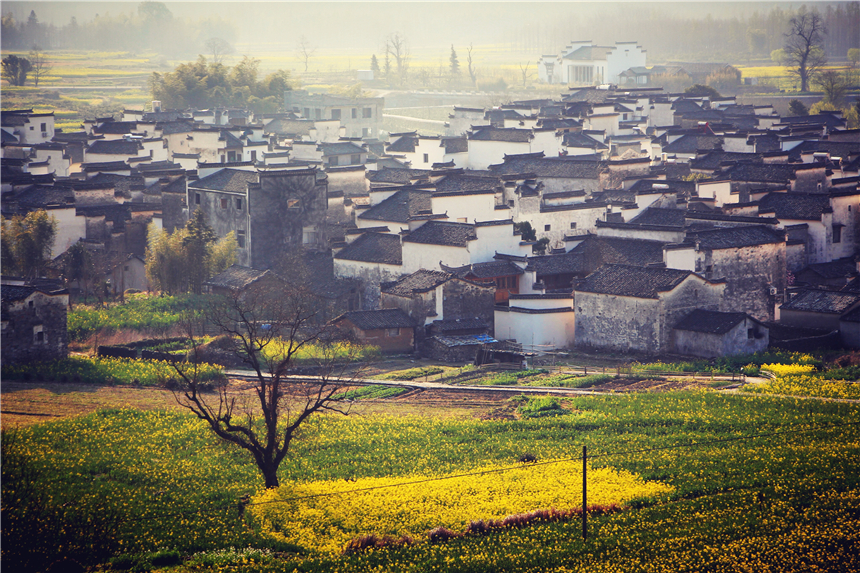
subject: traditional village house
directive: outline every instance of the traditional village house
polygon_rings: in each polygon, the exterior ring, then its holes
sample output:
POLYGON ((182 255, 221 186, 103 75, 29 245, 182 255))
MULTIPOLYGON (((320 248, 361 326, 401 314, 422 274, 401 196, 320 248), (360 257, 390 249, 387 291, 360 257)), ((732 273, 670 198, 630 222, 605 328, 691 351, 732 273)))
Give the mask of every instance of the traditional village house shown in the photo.
POLYGON ((684 355, 691 355, 706 358, 714 358, 726 356, 750 354, 766 351, 769 344, 769 329, 761 322, 744 313, 732 313, 698 309, 693 311, 674 325, 672 333, 673 352, 684 355))
POLYGON ((541 81, 552 84, 591 85, 609 83, 619 83, 619 75, 630 67, 646 67, 646 52, 635 42, 618 42, 613 46, 599 46, 587 41, 572 42, 557 55, 545 55, 540 58, 538 64, 538 74, 541 81))
POLYGON ((574 305, 576 317, 575 341, 576 347, 653 353, 668 352, 672 349, 671 329, 685 316, 695 309, 720 310, 723 304, 725 284, 710 281, 692 272, 666 268, 638 267, 623 265, 604 265, 575 286, 574 305))
POLYGON ((377 346, 383 353, 397 353, 412 352, 414 348, 414 329, 417 323, 400 309, 390 309, 347 312, 331 321, 332 325, 350 332, 355 339, 363 344, 377 346))
MULTIPOLYGON (((417 326, 426 328, 427 332, 432 324, 440 321, 447 323, 463 319, 472 319, 471 328, 478 328, 482 333, 493 332, 493 320, 494 290, 492 285, 478 283, 463 279, 450 272, 425 270, 421 269, 394 282, 382 285, 380 307, 385 308, 399 308, 415 321, 417 326)), ((425 335, 425 328, 420 328, 416 342, 421 342, 425 335)))
POLYGON ((840 317, 860 307, 860 293, 819 290, 802 290, 793 296, 790 301, 781 305, 779 322, 784 325, 825 329, 829 331, 837 331, 840 327, 840 317))
POLYGON ((697 272, 707 279, 725 283, 725 301, 721 309, 747 313, 761 321, 772 321, 775 317, 775 305, 783 300, 786 286, 786 236, 784 231, 773 230, 765 226, 746 226, 689 231, 683 243, 665 246, 667 268, 671 268, 697 272))
POLYGON ((346 128, 346 137, 379 138, 379 130, 382 120, 382 115, 384 108, 384 98, 352 98, 322 94, 310 94, 304 90, 287 90, 284 94, 285 107, 307 119, 317 120, 326 119, 337 120, 346 128))
POLYGON ((511 294, 507 305, 497 305, 494 310, 495 322, 495 335, 497 339, 515 340, 531 351, 544 351, 572 347, 575 341, 575 324, 574 299, 572 293, 562 293, 558 294, 511 294))
MULTIPOLYGON (((22 110, 3 110, 0 114, 0 130, 13 138, 15 143, 28 144, 36 144, 48 142, 54 138, 55 132, 54 124, 55 120, 54 112, 44 113, 34 113, 32 109, 22 110)), ((4 134, 4 143, 7 138, 4 134)))
POLYGON ((66 358, 68 354, 67 311, 69 296, 67 290, 47 291, 35 286, 4 283, 0 291, 2 295, 2 343, 4 364, 11 364, 41 360, 53 360, 66 358))

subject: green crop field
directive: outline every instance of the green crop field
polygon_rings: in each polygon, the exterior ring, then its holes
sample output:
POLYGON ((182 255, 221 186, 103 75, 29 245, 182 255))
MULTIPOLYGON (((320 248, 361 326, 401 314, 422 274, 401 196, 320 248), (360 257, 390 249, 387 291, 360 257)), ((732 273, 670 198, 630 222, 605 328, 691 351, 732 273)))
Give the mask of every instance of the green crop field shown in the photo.
POLYGON ((507 421, 382 415, 316 417, 281 468, 281 489, 264 493, 261 478, 246 455, 215 440, 194 417, 178 411, 111 410, 3 432, 3 565, 11 570, 41 570, 63 555, 100 570, 114 569, 188 571, 738 571, 854 571, 860 567, 855 547, 860 540, 860 404, 773 397, 729 395, 703 391, 583 397, 519 405, 525 411, 553 410, 554 416, 507 421), (583 542, 575 509, 581 502, 581 446, 588 446, 591 481, 589 535, 583 542), (340 555, 342 540, 375 534, 397 536, 401 544, 340 555), (519 482, 530 485, 527 506, 514 493, 519 482), (467 526, 472 520, 486 523, 512 512, 525 518, 467 526), (433 523, 450 528, 427 537, 433 523), (356 526, 355 514, 378 530, 356 526), (410 485, 430 478, 425 487, 410 485))

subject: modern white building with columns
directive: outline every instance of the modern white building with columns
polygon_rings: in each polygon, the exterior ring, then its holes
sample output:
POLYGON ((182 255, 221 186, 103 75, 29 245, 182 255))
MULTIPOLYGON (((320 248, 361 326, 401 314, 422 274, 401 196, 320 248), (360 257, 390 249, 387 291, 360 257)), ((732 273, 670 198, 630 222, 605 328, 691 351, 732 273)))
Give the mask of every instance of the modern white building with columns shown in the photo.
POLYGON ((619 74, 632 67, 646 67, 646 51, 635 42, 616 42, 614 46, 598 46, 589 40, 570 43, 559 55, 543 55, 538 61, 538 70, 540 81, 552 84, 565 84, 581 86, 588 86, 619 82, 619 74))

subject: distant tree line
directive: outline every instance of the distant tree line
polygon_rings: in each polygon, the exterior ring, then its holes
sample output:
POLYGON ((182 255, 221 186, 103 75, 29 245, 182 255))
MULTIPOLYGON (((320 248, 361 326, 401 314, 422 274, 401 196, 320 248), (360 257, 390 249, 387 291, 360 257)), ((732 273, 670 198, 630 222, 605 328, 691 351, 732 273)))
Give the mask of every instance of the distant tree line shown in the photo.
POLYGON ((599 9, 599 13, 585 12, 566 18, 547 18, 546 23, 525 25, 513 30, 504 30, 504 42, 513 49, 541 54, 556 53, 573 39, 588 38, 600 42, 611 42, 606 36, 608 32, 596 37, 595 31, 607 30, 615 40, 634 40, 647 49, 649 61, 683 60, 721 61, 742 57, 767 58, 773 50, 783 48, 785 31, 790 28, 790 20, 803 11, 816 10, 828 32, 823 43, 824 54, 829 60, 844 59, 849 49, 860 48, 860 1, 813 4, 809 8, 787 9, 775 4, 768 12, 756 11, 746 17, 716 18, 710 15, 701 18, 673 15, 674 4, 650 5, 623 4, 623 9, 609 4, 599 9))
POLYGON ((291 89, 289 72, 281 70, 272 73, 258 81, 259 60, 246 56, 234 66, 230 67, 214 61, 209 61, 202 55, 195 61, 178 65, 171 73, 161 73, 155 72, 150 76, 149 85, 153 99, 161 101, 164 107, 170 109, 184 109, 190 107, 202 109, 218 106, 235 106, 246 107, 258 113, 274 113, 282 107, 284 90, 291 89))
POLYGON ((3 50, 28 50, 36 44, 46 49, 76 49, 142 51, 148 50, 164 54, 190 54, 199 53, 205 49, 209 40, 218 38, 229 44, 236 39, 236 30, 234 24, 219 17, 211 17, 194 21, 175 17, 164 3, 150 0, 138 4, 136 14, 98 15, 91 21, 80 23, 73 16, 67 24, 60 26, 40 22, 35 11, 31 11, 26 21, 16 21, 10 12, 3 13, 0 34, 0 44, 3 50))

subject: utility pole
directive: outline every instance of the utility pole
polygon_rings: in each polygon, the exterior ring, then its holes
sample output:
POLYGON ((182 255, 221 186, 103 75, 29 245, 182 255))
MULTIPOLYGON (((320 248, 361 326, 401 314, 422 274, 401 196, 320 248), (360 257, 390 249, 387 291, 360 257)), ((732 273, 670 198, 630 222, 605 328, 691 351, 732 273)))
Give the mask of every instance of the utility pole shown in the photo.
POLYGON ((582 496, 582 534, 583 540, 587 540, 587 448, 584 444, 582 452, 583 467, 582 496))

